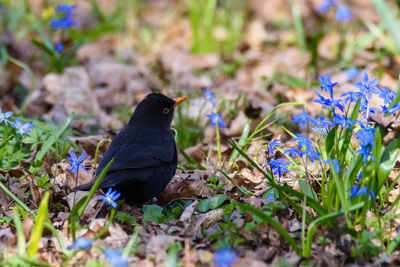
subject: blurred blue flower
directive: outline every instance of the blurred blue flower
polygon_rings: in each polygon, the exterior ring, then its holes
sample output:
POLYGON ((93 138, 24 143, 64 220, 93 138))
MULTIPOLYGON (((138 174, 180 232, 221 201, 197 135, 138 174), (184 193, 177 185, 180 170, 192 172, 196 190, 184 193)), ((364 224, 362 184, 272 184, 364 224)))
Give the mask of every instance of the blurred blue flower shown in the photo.
POLYGON ((290 162, 285 162, 285 160, 283 159, 270 159, 268 163, 263 166, 264 168, 266 165, 270 165, 271 169, 272 169, 274 174, 278 174, 281 179, 283 173, 285 172, 289 172, 289 170, 286 166, 290 164, 290 162))
POLYGON ((389 109, 386 105, 382 105, 381 108, 381 112, 384 113, 390 113, 392 115, 399 110, 400 110, 400 105, 398 104, 395 105, 391 108, 389 109))
POLYGON ((343 5, 339 5, 337 10, 335 14, 335 19, 336 21, 340 21, 346 23, 350 20, 351 20, 353 16, 351 12, 347 7, 343 5))
POLYGON ((274 139, 268 143, 268 153, 270 156, 274 154, 274 152, 275 148, 279 146, 280 145, 280 141, 282 141, 278 139, 274 139))
POLYGON ((320 99, 317 99, 313 100, 313 102, 321 104, 323 108, 332 110, 333 111, 337 108, 344 112, 344 106, 342 105, 340 100, 337 100, 326 98, 321 95, 317 92, 315 92, 319 98, 320 99))
POLYGON ((329 12, 330 8, 336 6, 337 4, 337 0, 324 0, 316 9, 317 12, 320 13, 325 13, 329 12))
POLYGON ((94 241, 95 240, 90 240, 86 238, 82 237, 79 237, 72 245, 67 248, 70 250, 75 250, 80 249, 85 250, 89 250, 91 246, 94 241))
POLYGON ((56 49, 58 52, 62 52, 64 48, 64 47, 62 43, 57 43, 56 45, 56 49))
POLYGON ((210 124, 213 128, 216 124, 220 128, 226 127, 226 123, 221 119, 222 114, 221 113, 215 114, 214 112, 210 112, 212 113, 205 116, 211 119, 211 123, 210 124))
POLYGON ((324 92, 329 92, 330 98, 333 99, 333 88, 338 84, 337 82, 333 83, 332 83, 330 75, 327 72, 325 77, 322 75, 319 76, 319 79, 322 84, 321 86, 321 90, 326 91, 324 92))
POLYGON ((329 132, 330 127, 334 124, 329 120, 328 120, 323 116, 322 115, 315 119, 313 123, 316 127, 311 130, 318 132, 319 132, 321 136, 326 136, 329 132))
POLYGON ((238 257, 235 251, 229 248, 222 248, 215 252, 214 257, 214 263, 219 267, 229 267, 231 266, 237 261, 238 257))
POLYGON ((10 118, 12 116, 13 112, 11 111, 3 113, 2 114, 1 106, 0 109, 0 123, 4 122, 7 126, 8 125, 10 124, 10 126, 12 122, 7 119, 10 118))
POLYGON ((379 89, 379 97, 383 99, 384 100, 384 104, 389 104, 394 101, 394 100, 397 96, 397 93, 394 91, 392 91, 387 88, 380 86, 379 89))
POLYGON ((26 122, 26 123, 22 125, 22 124, 18 118, 16 118, 15 122, 10 122, 12 127, 16 129, 17 130, 17 134, 21 135, 21 136, 25 134, 26 133, 30 133, 31 131, 30 129, 34 126, 36 125, 34 124, 29 123, 31 122, 26 122))
MULTIPOLYGON (((336 172, 339 173, 341 168, 340 167, 339 161, 336 159, 332 159, 332 163, 334 167, 336 172)), ((330 164, 330 160, 325 160, 324 163, 326 164, 330 164)))
POLYGON ((309 158, 311 162, 314 162, 316 160, 320 160, 320 158, 321 154, 312 148, 306 151, 306 154, 309 158))
POLYGON ((355 123, 356 122, 352 121, 350 117, 347 117, 344 115, 335 114, 332 119, 333 124, 341 126, 341 128, 346 129, 348 127, 352 128, 355 123))
POLYGON ((360 110, 360 111, 365 119, 368 119, 367 116, 369 117, 370 114, 374 114, 378 112, 380 110, 378 109, 370 106, 368 101, 361 101, 360 110))
POLYGON ((273 201, 275 201, 275 198, 273 193, 269 193, 266 198, 266 200, 273 201))
POLYGON ((364 95, 360 92, 348 91, 350 92, 348 92, 341 94, 342 101, 346 104, 349 102, 353 102, 356 103, 359 99, 363 97, 364 95))
POLYGON ((349 68, 343 71, 346 75, 347 82, 348 81, 350 81, 354 79, 359 77, 360 73, 360 72, 356 67, 353 67, 349 68))
POLYGON ((302 130, 303 129, 306 127, 307 123, 308 122, 313 123, 314 119, 312 116, 308 115, 304 108, 303 109, 301 114, 297 114, 293 115, 293 122, 295 123, 299 123, 302 130))
POLYGON ((114 207, 112 208, 116 208, 117 207, 117 203, 115 202, 120 196, 122 194, 116 191, 112 191, 112 188, 109 188, 105 196, 101 195, 99 195, 97 199, 105 201, 107 205, 114 207))
POLYGON ((78 5, 73 5, 61 4, 55 8, 55 11, 58 12, 64 13, 62 18, 55 20, 50 21, 50 26, 54 28, 57 31, 61 29, 66 29, 76 25, 76 23, 72 18, 72 12, 77 6, 78 5))
POLYGON ((308 138, 306 136, 299 134, 301 133, 295 133, 296 137, 292 139, 295 141, 298 141, 298 146, 300 149, 304 147, 308 150, 312 149, 312 141, 308 138))
POLYGON ((366 185, 359 187, 359 185, 354 185, 351 190, 350 194, 351 198, 363 195, 366 195, 368 191, 369 192, 368 196, 374 198, 376 197, 375 193, 371 190, 368 190, 367 186, 366 185))
POLYGON ((81 162, 83 161, 87 154, 87 153, 82 154, 78 159, 73 151, 69 151, 69 153, 70 157, 67 158, 70 163, 71 163, 72 167, 69 171, 75 173, 73 174, 77 174, 77 173, 79 169, 80 168, 86 171, 88 171, 87 170, 81 162))
POLYGON ((287 154, 294 159, 295 159, 299 156, 300 157, 302 156, 302 152, 297 149, 293 147, 291 147, 285 150, 284 151, 285 154, 287 154))
POLYGON ((216 107, 215 99, 214 98, 215 94, 214 92, 210 92, 210 88, 208 85, 205 91, 203 88, 202 92, 204 93, 206 101, 211 103, 214 106, 212 107, 216 107))
POLYGON ((107 259, 113 266, 117 267, 121 267, 128 266, 129 262, 129 260, 123 256, 121 251, 117 250, 106 249, 105 251, 104 249, 104 254, 107 259))
POLYGON ((381 92, 377 86, 375 86, 379 83, 379 79, 375 78, 369 81, 369 77, 367 72, 364 69, 363 76, 363 80, 362 82, 360 81, 355 82, 354 85, 358 87, 362 93, 364 93, 369 99, 371 98, 373 93, 379 94, 381 92))
POLYGON ((374 147, 375 145, 374 140, 375 128, 371 127, 365 127, 362 123, 361 125, 361 129, 358 130, 355 134, 356 137, 363 146, 366 146, 371 145, 371 147, 374 147))
POLYGON ((356 153, 361 154, 363 157, 363 161, 365 164, 368 160, 368 157, 370 157, 370 159, 374 162, 375 162, 375 158, 373 156, 371 152, 371 147, 369 146, 363 146, 361 143, 361 147, 360 149, 356 151, 356 153))

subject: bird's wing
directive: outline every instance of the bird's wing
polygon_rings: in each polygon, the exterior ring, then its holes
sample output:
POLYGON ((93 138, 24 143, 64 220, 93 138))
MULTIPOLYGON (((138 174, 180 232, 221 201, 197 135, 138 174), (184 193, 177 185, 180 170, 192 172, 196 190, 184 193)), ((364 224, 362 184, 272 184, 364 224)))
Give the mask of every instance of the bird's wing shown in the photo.
POLYGON ((126 169, 133 169, 150 167, 154 166, 158 166, 165 163, 173 161, 175 153, 175 143, 174 139, 172 135, 156 144, 142 144, 137 142, 123 145, 119 147, 118 151, 114 154, 114 161, 112 165, 108 171, 111 172, 126 169))

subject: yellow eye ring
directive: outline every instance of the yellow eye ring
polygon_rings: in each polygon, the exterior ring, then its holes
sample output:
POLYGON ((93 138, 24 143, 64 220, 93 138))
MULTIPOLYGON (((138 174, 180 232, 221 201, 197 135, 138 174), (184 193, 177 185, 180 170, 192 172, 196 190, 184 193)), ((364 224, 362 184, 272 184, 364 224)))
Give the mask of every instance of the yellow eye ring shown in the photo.
POLYGON ((164 114, 168 114, 170 110, 169 108, 164 108, 163 111, 164 114))

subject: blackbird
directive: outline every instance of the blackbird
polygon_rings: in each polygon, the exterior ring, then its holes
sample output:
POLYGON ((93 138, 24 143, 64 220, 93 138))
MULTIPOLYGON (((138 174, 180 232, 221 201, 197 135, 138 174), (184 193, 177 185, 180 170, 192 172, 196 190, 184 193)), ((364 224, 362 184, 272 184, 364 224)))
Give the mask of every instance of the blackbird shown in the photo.
MULTIPOLYGON (((115 159, 98 188, 105 189, 112 188, 121 193, 121 197, 130 205, 143 203, 158 195, 167 185, 175 174, 177 166, 177 151, 174 137, 170 131, 170 127, 173 116, 174 108, 187 98, 185 96, 173 99, 171 99, 160 93, 152 93, 147 95, 145 99, 139 103, 126 128, 117 135, 109 146, 100 163, 96 172, 96 179, 109 162, 113 158, 115 159)), ((77 187, 74 189, 86 191, 90 190, 95 181, 77 187)))

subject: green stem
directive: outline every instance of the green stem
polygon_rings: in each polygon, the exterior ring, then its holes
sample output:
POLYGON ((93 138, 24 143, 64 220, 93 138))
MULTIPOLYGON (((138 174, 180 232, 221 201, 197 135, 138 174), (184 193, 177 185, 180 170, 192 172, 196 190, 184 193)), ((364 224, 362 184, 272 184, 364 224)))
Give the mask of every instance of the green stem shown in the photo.
POLYGON ((20 143, 19 154, 19 159, 18 166, 21 166, 22 154, 22 139, 20 143))
POLYGON ((221 151, 220 140, 220 132, 218 124, 216 126, 216 130, 217 146, 218 158, 218 162, 221 163, 222 161, 221 151))

